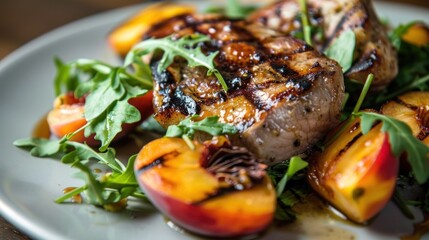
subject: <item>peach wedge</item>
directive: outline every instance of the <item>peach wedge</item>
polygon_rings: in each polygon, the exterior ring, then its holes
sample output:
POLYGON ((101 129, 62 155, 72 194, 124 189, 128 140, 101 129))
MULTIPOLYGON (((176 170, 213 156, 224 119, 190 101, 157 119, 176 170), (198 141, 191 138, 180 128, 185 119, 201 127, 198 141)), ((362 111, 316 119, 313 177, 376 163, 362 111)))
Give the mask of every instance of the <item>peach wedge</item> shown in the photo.
MULTIPOLYGON (((84 117, 84 110, 85 98, 77 99, 74 96, 72 92, 58 96, 55 100, 53 109, 47 114, 47 120, 49 128, 52 134, 59 138, 61 138, 68 134, 76 131, 86 125, 87 121, 84 117)), ((130 99, 129 103, 138 109, 140 112, 142 120, 146 119, 153 113, 152 100, 153 96, 152 91, 148 91, 145 95, 130 99)), ((89 145, 96 146, 100 144, 93 136, 87 137, 84 136, 84 131, 82 130, 73 135, 70 140, 78 142, 85 142, 89 145)), ((120 138, 136 127, 140 123, 135 123, 131 124, 123 124, 123 131, 116 137, 120 138)))
POLYGON ((313 155, 309 167, 308 179, 311 186, 316 191, 336 208, 351 220, 358 223, 364 223, 376 215, 386 204, 390 200, 394 190, 399 166, 399 162, 393 155, 389 141, 388 134, 381 131, 381 124, 374 126, 367 134, 363 135, 360 128, 360 118, 357 118, 347 126, 336 139, 325 148, 323 152, 313 155))
POLYGON ((414 92, 409 92, 400 96, 395 100, 390 101, 383 105, 381 109, 381 113, 399 120, 405 122, 411 129, 414 136, 415 136, 429 146, 429 92, 421 92, 418 91, 414 92))
POLYGON ((121 56, 125 56, 134 45, 143 39, 144 33, 150 29, 153 26, 162 21, 172 17, 195 12, 195 8, 191 6, 181 4, 165 3, 157 3, 149 6, 143 9, 129 19, 124 22, 114 29, 108 36, 108 42, 113 49, 121 56))
POLYGON ((249 152, 240 148, 232 147, 226 139, 222 137, 202 143, 194 142, 196 148, 192 151, 182 138, 168 138, 164 137, 153 141, 144 146, 137 156, 135 167, 136 177, 142 189, 155 206, 164 214, 178 225, 192 232, 206 236, 219 237, 233 237, 257 233, 265 229, 272 222, 276 204, 275 191, 268 176, 264 172, 265 165, 253 161, 249 152))

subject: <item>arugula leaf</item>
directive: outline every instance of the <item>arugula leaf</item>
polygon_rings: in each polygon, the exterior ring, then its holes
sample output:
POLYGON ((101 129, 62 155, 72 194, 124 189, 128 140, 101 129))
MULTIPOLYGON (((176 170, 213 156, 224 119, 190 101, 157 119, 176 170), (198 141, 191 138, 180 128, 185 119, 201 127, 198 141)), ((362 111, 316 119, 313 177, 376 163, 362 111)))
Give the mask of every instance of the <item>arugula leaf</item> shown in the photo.
POLYGON ((365 134, 369 132, 375 121, 381 121, 383 125, 381 131, 389 133, 389 139, 393 153, 398 159, 402 153, 406 153, 417 182, 421 184, 427 181, 429 177, 429 147, 413 136, 411 130, 406 123, 384 115, 372 112, 358 112, 353 115, 361 117, 361 125, 362 133, 365 134))
POLYGON ((277 197, 280 197, 281 195, 284 191, 286 184, 288 181, 290 179, 299 171, 307 167, 308 163, 301 158, 297 156, 293 156, 290 160, 290 162, 288 168, 286 172, 276 187, 277 197))
POLYGON ((106 186, 111 187, 115 186, 116 188, 121 187, 121 188, 125 186, 138 187, 138 184, 134 174, 134 165, 137 155, 132 155, 128 161, 128 162, 127 166, 123 172, 119 173, 114 173, 106 179, 105 178, 105 182, 106 186))
POLYGON ((197 122, 192 120, 200 117, 197 115, 193 115, 183 120, 178 124, 169 126, 166 133, 165 137, 182 137, 187 143, 192 150, 194 147, 190 139, 192 139, 196 131, 199 131, 207 133, 213 136, 216 136, 226 134, 234 134, 239 131, 232 125, 219 122, 219 116, 214 116, 208 117, 202 120, 197 122))
POLYGON ((325 53, 328 57, 337 61, 341 66, 344 72, 350 69, 352 65, 354 57, 354 53, 356 42, 356 38, 355 34, 352 30, 344 31, 326 51, 325 53))
POLYGON ((34 156, 43 158, 48 157, 54 157, 60 151, 62 146, 61 147, 60 141, 54 141, 46 139, 40 138, 29 138, 27 139, 21 139, 14 141, 14 145, 18 147, 22 148, 30 152, 31 155, 34 156))
POLYGON ((101 153, 93 150, 88 145, 64 139, 60 140, 51 140, 35 138, 17 140, 13 144, 28 151, 34 156, 39 157, 51 157, 80 170, 80 177, 85 181, 84 185, 62 196, 55 200, 57 203, 61 203, 77 194, 85 193, 86 197, 85 201, 90 204, 101 206, 120 202, 124 197, 133 196, 143 200, 147 200, 145 196, 139 188, 133 172, 133 167, 136 156, 130 158, 126 168, 115 156, 116 154, 114 149, 110 148, 105 152, 101 153), (112 172, 99 179, 90 169, 91 162, 95 160, 101 164, 108 166, 112 172))
POLYGON ((207 76, 214 74, 226 93, 228 91, 228 87, 219 71, 214 67, 214 59, 219 52, 210 53, 209 55, 205 55, 201 50, 201 46, 195 46, 205 42, 210 41, 210 37, 200 34, 194 34, 175 39, 171 36, 159 39, 151 39, 145 40, 135 45, 131 51, 127 55, 125 59, 124 66, 129 66, 136 57, 140 57, 148 54, 158 49, 163 50, 163 54, 158 67, 158 73, 164 70, 175 60, 173 59, 177 56, 183 57, 188 62, 188 66, 193 67, 202 66, 208 69, 207 76))

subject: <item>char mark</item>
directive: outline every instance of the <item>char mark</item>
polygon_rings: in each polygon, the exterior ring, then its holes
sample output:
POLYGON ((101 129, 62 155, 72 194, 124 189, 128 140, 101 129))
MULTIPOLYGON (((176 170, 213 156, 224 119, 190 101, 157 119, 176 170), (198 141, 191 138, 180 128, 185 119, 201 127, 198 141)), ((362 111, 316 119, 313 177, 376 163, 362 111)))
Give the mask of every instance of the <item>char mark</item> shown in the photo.
POLYGON ((343 29, 353 29, 359 26, 363 26, 367 20, 368 16, 364 16, 359 20, 361 21, 356 23, 351 26, 343 26, 348 23, 349 23, 349 21, 357 11, 359 11, 362 6, 361 4, 356 4, 345 14, 343 16, 340 20, 332 34, 330 35, 325 36, 326 40, 323 45, 320 51, 323 52, 328 48, 339 35, 343 29))
POLYGON ((180 86, 176 82, 173 76, 169 71, 165 70, 158 72, 159 61, 156 61, 151 64, 153 78, 159 85, 159 94, 163 96, 163 101, 162 110, 167 112, 172 111, 179 111, 183 114, 188 116, 200 113, 201 108, 197 102, 190 96, 183 92, 180 86))
POLYGON ((271 62, 270 64, 272 68, 273 69, 284 77, 288 78, 290 77, 294 78, 293 77, 299 76, 299 73, 294 70, 290 68, 283 62, 271 62))

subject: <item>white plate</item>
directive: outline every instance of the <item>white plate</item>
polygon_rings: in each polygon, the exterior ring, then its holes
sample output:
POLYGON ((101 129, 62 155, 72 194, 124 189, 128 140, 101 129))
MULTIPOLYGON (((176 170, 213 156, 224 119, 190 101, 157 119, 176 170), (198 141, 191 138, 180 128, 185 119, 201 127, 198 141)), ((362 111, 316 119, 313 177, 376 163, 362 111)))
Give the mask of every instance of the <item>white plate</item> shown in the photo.
MULTIPOLYGON (((82 57, 100 59, 113 63, 118 60, 105 42, 105 37, 112 28, 143 6, 138 6, 112 11, 81 20, 63 27, 31 42, 10 55, 0 63, 0 155, 0 211, 3 216, 32 237, 41 239, 193 239, 197 237, 176 232, 166 225, 162 216, 152 209, 136 213, 129 211, 118 213, 110 213, 88 205, 56 204, 52 201, 62 194, 62 189, 69 186, 80 186, 81 182, 71 177, 75 170, 53 160, 31 158, 28 153, 14 147, 12 143, 15 139, 29 137, 35 125, 50 108, 53 97, 52 79, 55 73, 52 57, 58 56, 67 61, 82 57)), ((291 231, 273 228, 261 239, 277 239, 281 238, 298 239, 314 238, 317 236, 326 238, 330 228, 339 229, 350 232, 358 239, 396 239, 400 236, 412 231, 411 223, 403 219, 395 207, 391 205, 368 227, 358 227, 331 220, 317 226, 309 226, 316 231, 304 234, 299 227, 291 231)), ((408 6, 384 3, 380 3, 376 5, 381 17, 388 17, 393 24, 419 19, 429 22, 429 11, 408 6)), ((208 3, 193 3, 203 6, 208 3)))

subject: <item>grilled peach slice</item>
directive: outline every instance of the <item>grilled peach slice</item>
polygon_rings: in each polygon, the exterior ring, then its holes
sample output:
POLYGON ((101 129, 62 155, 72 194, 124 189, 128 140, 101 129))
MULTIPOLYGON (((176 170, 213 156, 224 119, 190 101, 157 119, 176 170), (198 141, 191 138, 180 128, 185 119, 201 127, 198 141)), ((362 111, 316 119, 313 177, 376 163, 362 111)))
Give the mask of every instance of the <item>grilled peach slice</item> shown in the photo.
POLYGON ((400 96, 396 100, 390 101, 382 106, 381 111, 382 114, 387 115, 404 122, 411 128, 413 135, 429 145, 429 137, 428 139, 429 131, 429 92, 409 92, 400 96))
POLYGON ((181 138, 161 138, 153 141, 144 146, 137 156, 135 167, 135 174, 142 189, 155 206, 164 214, 178 225, 192 232, 208 236, 221 237, 232 237, 256 233, 265 229, 272 221, 275 209, 275 191, 268 176, 264 172, 265 165, 259 164, 246 149, 231 146, 224 136, 202 143, 194 142, 196 148, 192 151, 181 138))
POLYGON ((322 152, 312 156, 309 167, 308 179, 311 186, 316 191, 336 208, 351 220, 358 223, 364 223, 378 213, 386 204, 391 198, 395 186, 399 165, 392 152, 389 141, 388 134, 381 131, 381 124, 376 125, 367 134, 362 135, 360 124, 360 118, 356 118, 351 124, 347 125, 346 129, 322 152))
MULTIPOLYGON (((54 102, 54 108, 47 114, 47 120, 51 133, 57 137, 61 138, 70 133, 72 133, 81 128, 87 123, 86 119, 84 117, 84 110, 85 98, 76 99, 72 93, 66 93, 68 94, 61 95, 56 98, 54 102)), ((140 111, 142 121, 148 117, 153 113, 152 100, 153 96, 151 90, 144 95, 129 100, 129 103, 135 107, 140 111)), ((86 137, 84 135, 84 131, 82 130, 75 134, 70 140, 80 142, 85 142, 89 145, 94 146, 99 145, 98 141, 94 139, 94 136, 86 137)), ((140 123, 135 123, 131 124, 124 124, 122 133, 117 137, 120 138, 137 126, 140 123)))
POLYGON ((417 22, 412 25, 402 37, 403 40, 414 45, 419 46, 424 46, 429 44, 429 27, 423 23, 421 22, 417 22))
POLYGON ((148 6, 126 21, 114 29, 108 36, 108 42, 113 49, 121 56, 125 56, 130 49, 137 43, 142 40, 144 33, 153 26, 162 21, 172 17, 195 12, 195 8, 191 6, 168 3, 160 3, 148 6))

